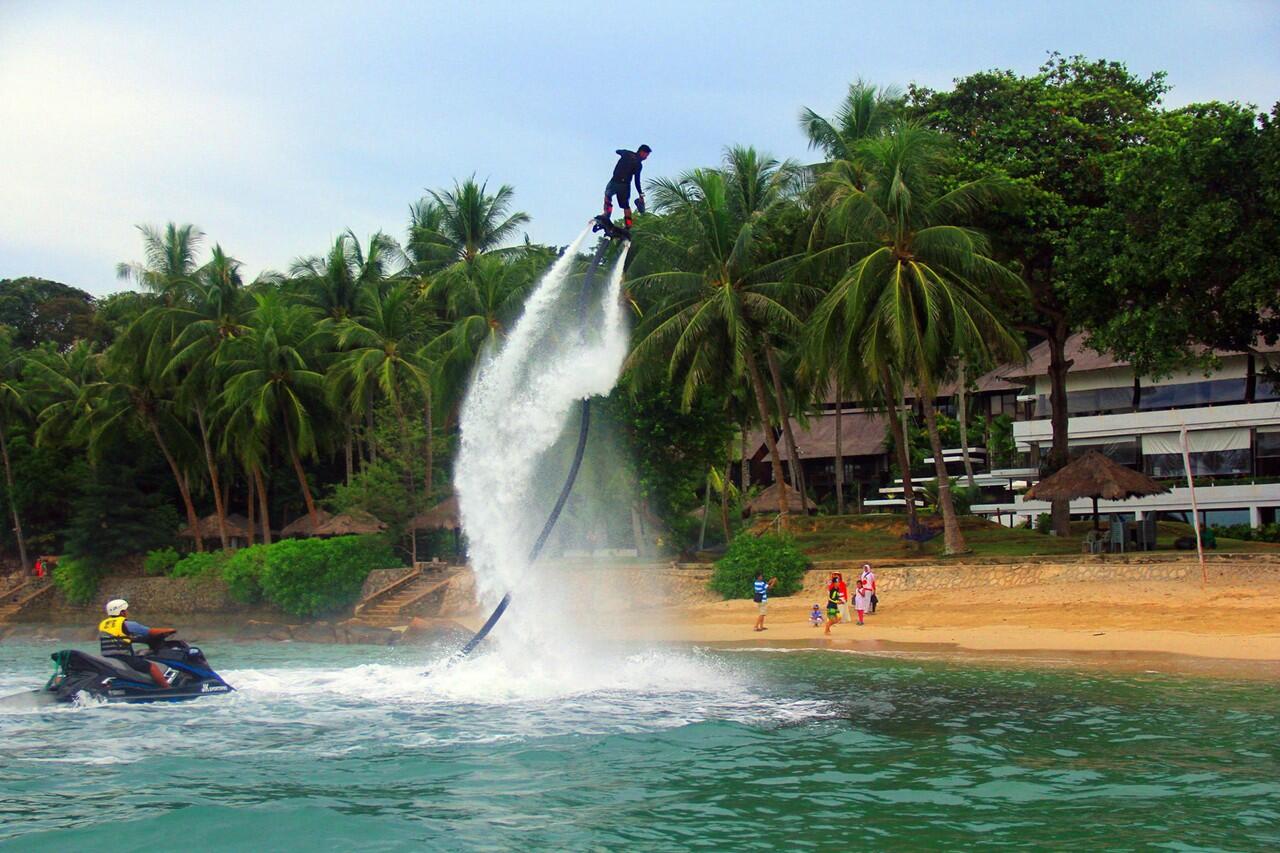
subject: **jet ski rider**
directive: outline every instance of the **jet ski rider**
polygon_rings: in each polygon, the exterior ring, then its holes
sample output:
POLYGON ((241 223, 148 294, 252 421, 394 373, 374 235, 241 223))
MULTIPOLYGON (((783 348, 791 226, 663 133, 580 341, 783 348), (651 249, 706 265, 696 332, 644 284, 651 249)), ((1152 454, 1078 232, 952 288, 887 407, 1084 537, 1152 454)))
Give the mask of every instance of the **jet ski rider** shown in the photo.
POLYGON ((630 202, 630 184, 633 179, 638 197, 637 207, 641 214, 645 212, 644 196, 641 181, 642 164, 651 152, 651 148, 646 144, 642 144, 636 151, 621 149, 616 150, 619 160, 615 167, 613 176, 606 186, 605 191, 603 217, 608 220, 611 216, 613 208, 612 200, 615 196, 624 213, 624 226, 630 230, 633 223, 630 202))
POLYGON ((150 628, 140 623, 128 619, 128 601, 121 599, 113 599, 106 606, 107 618, 101 621, 98 628, 101 654, 126 665, 135 670, 150 677, 158 687, 167 689, 171 686, 165 677, 163 671, 158 664, 134 653, 133 640, 161 638, 175 632, 173 628, 150 628))

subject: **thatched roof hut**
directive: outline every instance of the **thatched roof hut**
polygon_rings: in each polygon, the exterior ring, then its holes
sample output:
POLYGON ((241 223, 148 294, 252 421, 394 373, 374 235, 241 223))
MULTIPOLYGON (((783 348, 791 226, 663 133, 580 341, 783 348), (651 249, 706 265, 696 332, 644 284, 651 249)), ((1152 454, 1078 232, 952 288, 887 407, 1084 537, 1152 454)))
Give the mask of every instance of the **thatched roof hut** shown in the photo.
POLYGON ((387 525, 367 512, 355 510, 350 512, 334 515, 320 525, 315 531, 313 535, 321 537, 351 535, 365 535, 377 533, 386 529, 387 525))
MULTIPOLYGON (((304 513, 282 529, 279 534, 283 537, 303 537, 316 535, 312 528, 311 518, 308 513, 304 513)), ((331 514, 322 509, 316 509, 318 527, 322 527, 332 518, 331 514)))
MULTIPOLYGON (((238 514, 230 514, 225 517, 224 522, 228 538, 237 539, 249 539, 249 526, 248 519, 238 514)), ((197 527, 199 538, 204 539, 220 539, 220 535, 217 514, 211 514, 198 520, 197 527)), ((178 532, 178 536, 192 539, 196 538, 196 534, 191 530, 189 525, 184 525, 178 532)))
POLYGON ((1039 482, 1026 492, 1026 498, 1046 501, 1092 498, 1094 510, 1094 527, 1098 528, 1098 502, 1099 498, 1116 501, 1168 492, 1169 488, 1141 472, 1122 466, 1094 449, 1073 461, 1049 477, 1039 482))
POLYGON ((456 495, 452 495, 425 512, 417 514, 410 522, 410 530, 424 530, 443 529, 456 531, 461 529, 461 523, 458 499, 456 495))
MULTIPOLYGON (((746 504, 745 510, 748 515, 760 513, 778 513, 778 484, 774 483, 765 489, 757 496, 746 504)), ((788 512, 797 513, 804 513, 803 504, 799 492, 788 485, 786 489, 786 499, 788 512)), ((815 505, 811 498, 810 505, 815 505)))

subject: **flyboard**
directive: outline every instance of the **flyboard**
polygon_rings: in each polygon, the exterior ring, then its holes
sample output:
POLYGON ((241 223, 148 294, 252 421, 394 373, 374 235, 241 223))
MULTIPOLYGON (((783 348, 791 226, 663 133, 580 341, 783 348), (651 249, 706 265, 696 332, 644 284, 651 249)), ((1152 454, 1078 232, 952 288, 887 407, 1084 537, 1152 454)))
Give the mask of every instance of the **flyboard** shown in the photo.
MULTIPOLYGON (((563 486, 530 552, 527 562, 532 563, 538 559, 567 501, 579 472, 586 447, 590 421, 590 398, 581 400, 581 414, 577 446, 563 486)), ((602 215, 591 220, 592 230, 605 232, 585 273, 579 300, 579 323, 585 325, 589 297, 600 265, 606 254, 612 240, 624 241, 624 253, 629 247, 630 231, 602 215)), ((507 591, 483 625, 462 648, 443 663, 443 667, 447 667, 467 656, 486 638, 505 612, 511 602, 511 593, 507 591)))

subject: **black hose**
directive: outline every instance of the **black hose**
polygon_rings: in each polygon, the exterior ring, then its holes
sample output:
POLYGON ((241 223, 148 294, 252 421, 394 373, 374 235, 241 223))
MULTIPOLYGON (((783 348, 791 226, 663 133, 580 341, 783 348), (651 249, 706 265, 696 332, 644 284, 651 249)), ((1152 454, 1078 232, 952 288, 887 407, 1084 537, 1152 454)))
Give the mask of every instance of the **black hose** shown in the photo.
MULTIPOLYGON (((566 503, 577 477, 586 448, 590 419, 590 398, 584 398, 581 403, 581 414, 578 441, 573 460, 560 493, 542 529, 531 550, 528 560, 531 564, 537 560, 547 541, 566 503)), ((583 286, 579 299, 579 325, 585 327, 588 300, 595 274, 609 246, 610 240, 602 237, 584 277, 583 286)), ((510 604, 511 594, 508 590, 478 632, 455 654, 454 659, 468 655, 481 643, 494 627, 510 604)))

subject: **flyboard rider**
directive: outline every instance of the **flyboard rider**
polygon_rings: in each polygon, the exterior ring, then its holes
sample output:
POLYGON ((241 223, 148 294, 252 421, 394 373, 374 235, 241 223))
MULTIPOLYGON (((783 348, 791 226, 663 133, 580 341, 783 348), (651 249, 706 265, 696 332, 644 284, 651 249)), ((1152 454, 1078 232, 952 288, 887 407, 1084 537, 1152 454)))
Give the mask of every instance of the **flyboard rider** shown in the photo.
POLYGON ((107 618, 101 621, 98 628, 101 654, 118 661, 151 678, 157 686, 166 689, 171 686, 158 664, 134 653, 133 640, 159 639, 175 632, 173 628, 150 628, 128 618, 128 601, 116 598, 106 605, 107 618))
POLYGON ((630 185, 633 180, 637 194, 637 209, 643 214, 645 210, 645 201, 641 181, 642 165, 652 151, 649 145, 643 144, 635 151, 624 149, 615 150, 619 157, 612 176, 605 189, 603 216, 605 220, 610 219, 613 209, 612 199, 616 198, 624 213, 624 227, 630 229, 633 224, 630 202, 630 185))

